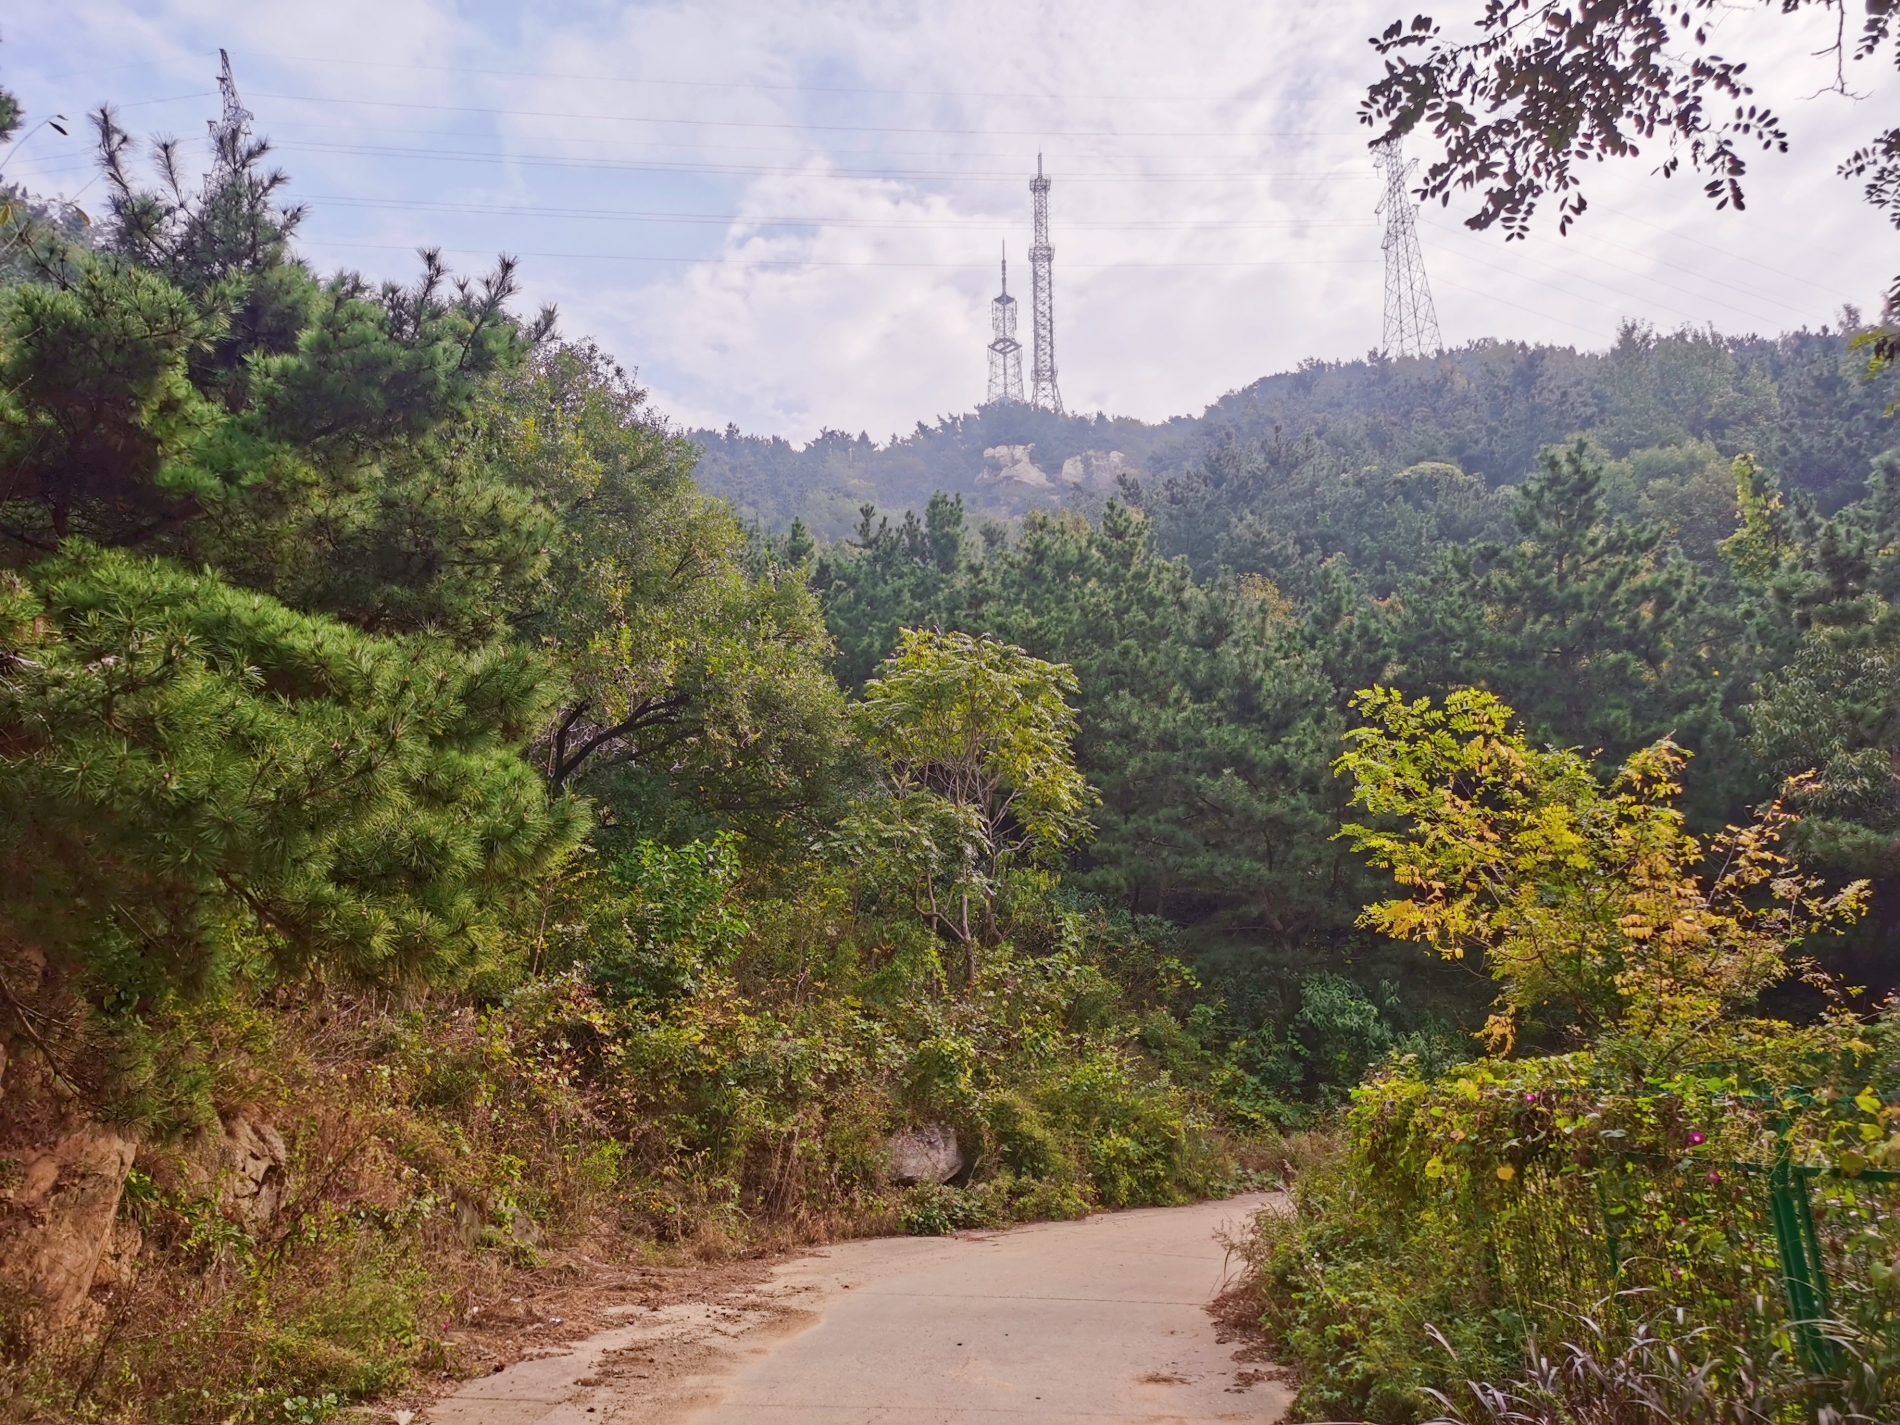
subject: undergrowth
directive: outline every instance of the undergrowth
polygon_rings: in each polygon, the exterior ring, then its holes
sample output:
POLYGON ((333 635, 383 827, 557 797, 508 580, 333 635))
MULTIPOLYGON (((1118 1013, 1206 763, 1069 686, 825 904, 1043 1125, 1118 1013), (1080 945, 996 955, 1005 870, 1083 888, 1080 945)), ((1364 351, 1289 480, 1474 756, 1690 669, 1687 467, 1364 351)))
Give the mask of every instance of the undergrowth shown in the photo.
POLYGON ((215 1070, 215 1113, 273 1123, 288 1145, 285 1201, 271 1221, 246 1228, 220 1211, 214 1188, 189 1174, 190 1118, 147 1136, 123 1199, 113 1249, 124 1265, 96 1289, 87 1327, 11 1353, 0 1376, 0 1420, 245 1425, 325 1419, 353 1403, 492 1368, 470 1324, 503 1303, 618 1263, 716 1261, 803 1243, 895 1230, 926 1234, 1187 1200, 1233 1190, 1273 1154, 1223 1123, 1212 1053, 1174 1035, 1167 1067, 1142 1049, 1142 1026, 1169 1012, 1144 985, 1111 975, 1096 950, 1107 922, 1069 911, 1065 940, 989 949, 966 986, 948 987, 934 954, 853 942, 848 917, 829 922, 803 906, 800 935, 761 915, 729 965, 704 974, 693 992, 659 1004, 604 995, 578 952, 499 989, 389 996, 233 989, 216 1008, 168 1030, 215 1070), (924 1122, 954 1127, 965 1163, 951 1183, 905 1189, 891 1182, 884 1143, 893 1129, 924 1122))

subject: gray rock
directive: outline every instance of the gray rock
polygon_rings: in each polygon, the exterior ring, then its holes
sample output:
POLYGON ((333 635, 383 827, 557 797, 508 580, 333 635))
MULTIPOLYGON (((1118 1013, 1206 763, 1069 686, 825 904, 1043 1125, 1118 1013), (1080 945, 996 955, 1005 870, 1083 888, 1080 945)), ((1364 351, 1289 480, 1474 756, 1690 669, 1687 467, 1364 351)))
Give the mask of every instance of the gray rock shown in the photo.
POLYGON ((887 1142, 892 1177, 898 1184, 945 1183, 963 1169, 964 1161, 954 1130, 945 1125, 929 1125, 894 1135, 887 1142))
POLYGON ((1064 484, 1097 488, 1115 488, 1121 474, 1131 468, 1122 452, 1089 450, 1068 458, 1062 465, 1058 478, 1064 484))
POLYGON ((219 1125, 203 1130, 187 1145, 187 1177, 192 1190, 204 1196, 215 1197, 222 1215, 251 1231, 271 1223, 285 1199, 288 1151, 280 1134, 269 1124, 241 1110, 222 1120, 219 1125))
POLYGON ((990 447, 984 451, 985 467, 977 477, 980 482, 999 481, 1021 485, 1036 489, 1047 489, 1051 487, 1050 477, 1032 462, 1030 457, 1032 446, 1027 444, 990 447))

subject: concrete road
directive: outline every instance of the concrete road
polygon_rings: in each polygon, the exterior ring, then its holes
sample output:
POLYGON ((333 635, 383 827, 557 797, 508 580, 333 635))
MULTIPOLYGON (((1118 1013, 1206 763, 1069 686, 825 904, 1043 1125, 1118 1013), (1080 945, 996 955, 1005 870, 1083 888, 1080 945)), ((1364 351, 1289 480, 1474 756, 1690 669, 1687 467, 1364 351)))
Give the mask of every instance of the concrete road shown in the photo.
POLYGON ((937 1239, 897 1238, 843 1243, 783 1265, 758 1295, 707 1319, 721 1339, 679 1334, 683 1323, 643 1321, 580 1345, 571 1358, 528 1363, 473 1385, 428 1413, 437 1425, 784 1425, 991 1425, 995 1422, 1271 1422, 1281 1419, 1291 1393, 1234 1356, 1239 1343, 1220 1344, 1207 1308, 1234 1269, 1216 1235, 1238 1233, 1271 1196, 1251 1195, 1217 1203, 1099 1215, 1083 1221, 937 1239))
POLYGON ((1215 1233, 1225 1227, 1237 1233, 1262 1197, 1173 1209, 1142 1210, 935 1242, 889 1239, 840 1245, 825 1260, 795 1263, 782 1274, 788 1286, 807 1275, 824 1295, 811 1326, 732 1374, 719 1401, 686 1417, 697 1425, 848 1425, 1036 1421, 1273 1421, 1283 1413, 1287 1393, 1271 1383, 1235 1385, 1246 1373, 1218 1343, 1206 1307, 1225 1284, 1228 1265, 1215 1233))

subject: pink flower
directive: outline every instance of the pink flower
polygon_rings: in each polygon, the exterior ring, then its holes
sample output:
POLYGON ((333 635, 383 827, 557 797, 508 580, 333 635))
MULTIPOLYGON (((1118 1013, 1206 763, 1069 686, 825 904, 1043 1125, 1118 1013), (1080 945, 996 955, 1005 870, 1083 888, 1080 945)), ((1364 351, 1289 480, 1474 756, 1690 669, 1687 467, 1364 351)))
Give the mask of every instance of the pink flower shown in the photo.
POLYGON ((1705 1136, 1701 1131, 1692 1131, 1688 1136, 1689 1143, 1693 1146, 1698 1146, 1702 1144, 1706 1141, 1705 1136))

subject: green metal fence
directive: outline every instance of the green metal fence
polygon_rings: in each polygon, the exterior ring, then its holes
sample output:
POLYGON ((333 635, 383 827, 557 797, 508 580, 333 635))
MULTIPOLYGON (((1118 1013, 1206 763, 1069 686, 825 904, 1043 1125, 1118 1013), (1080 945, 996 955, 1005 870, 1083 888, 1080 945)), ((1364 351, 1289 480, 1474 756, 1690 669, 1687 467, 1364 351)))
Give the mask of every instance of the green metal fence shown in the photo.
POLYGON ((1758 1353, 1789 1347, 1812 1373, 1827 1374, 1837 1365, 1839 1331, 1900 1348, 1900 1172, 1867 1171, 1854 1176, 1792 1162, 1785 1152, 1769 1164, 1632 1154, 1608 1163, 1532 1169, 1487 1194, 1479 1210, 1500 1291, 1530 1320, 1550 1326, 1564 1313, 1589 1312, 1611 1299, 1639 1300, 1649 1315, 1676 1314, 1687 1325, 1758 1353))

